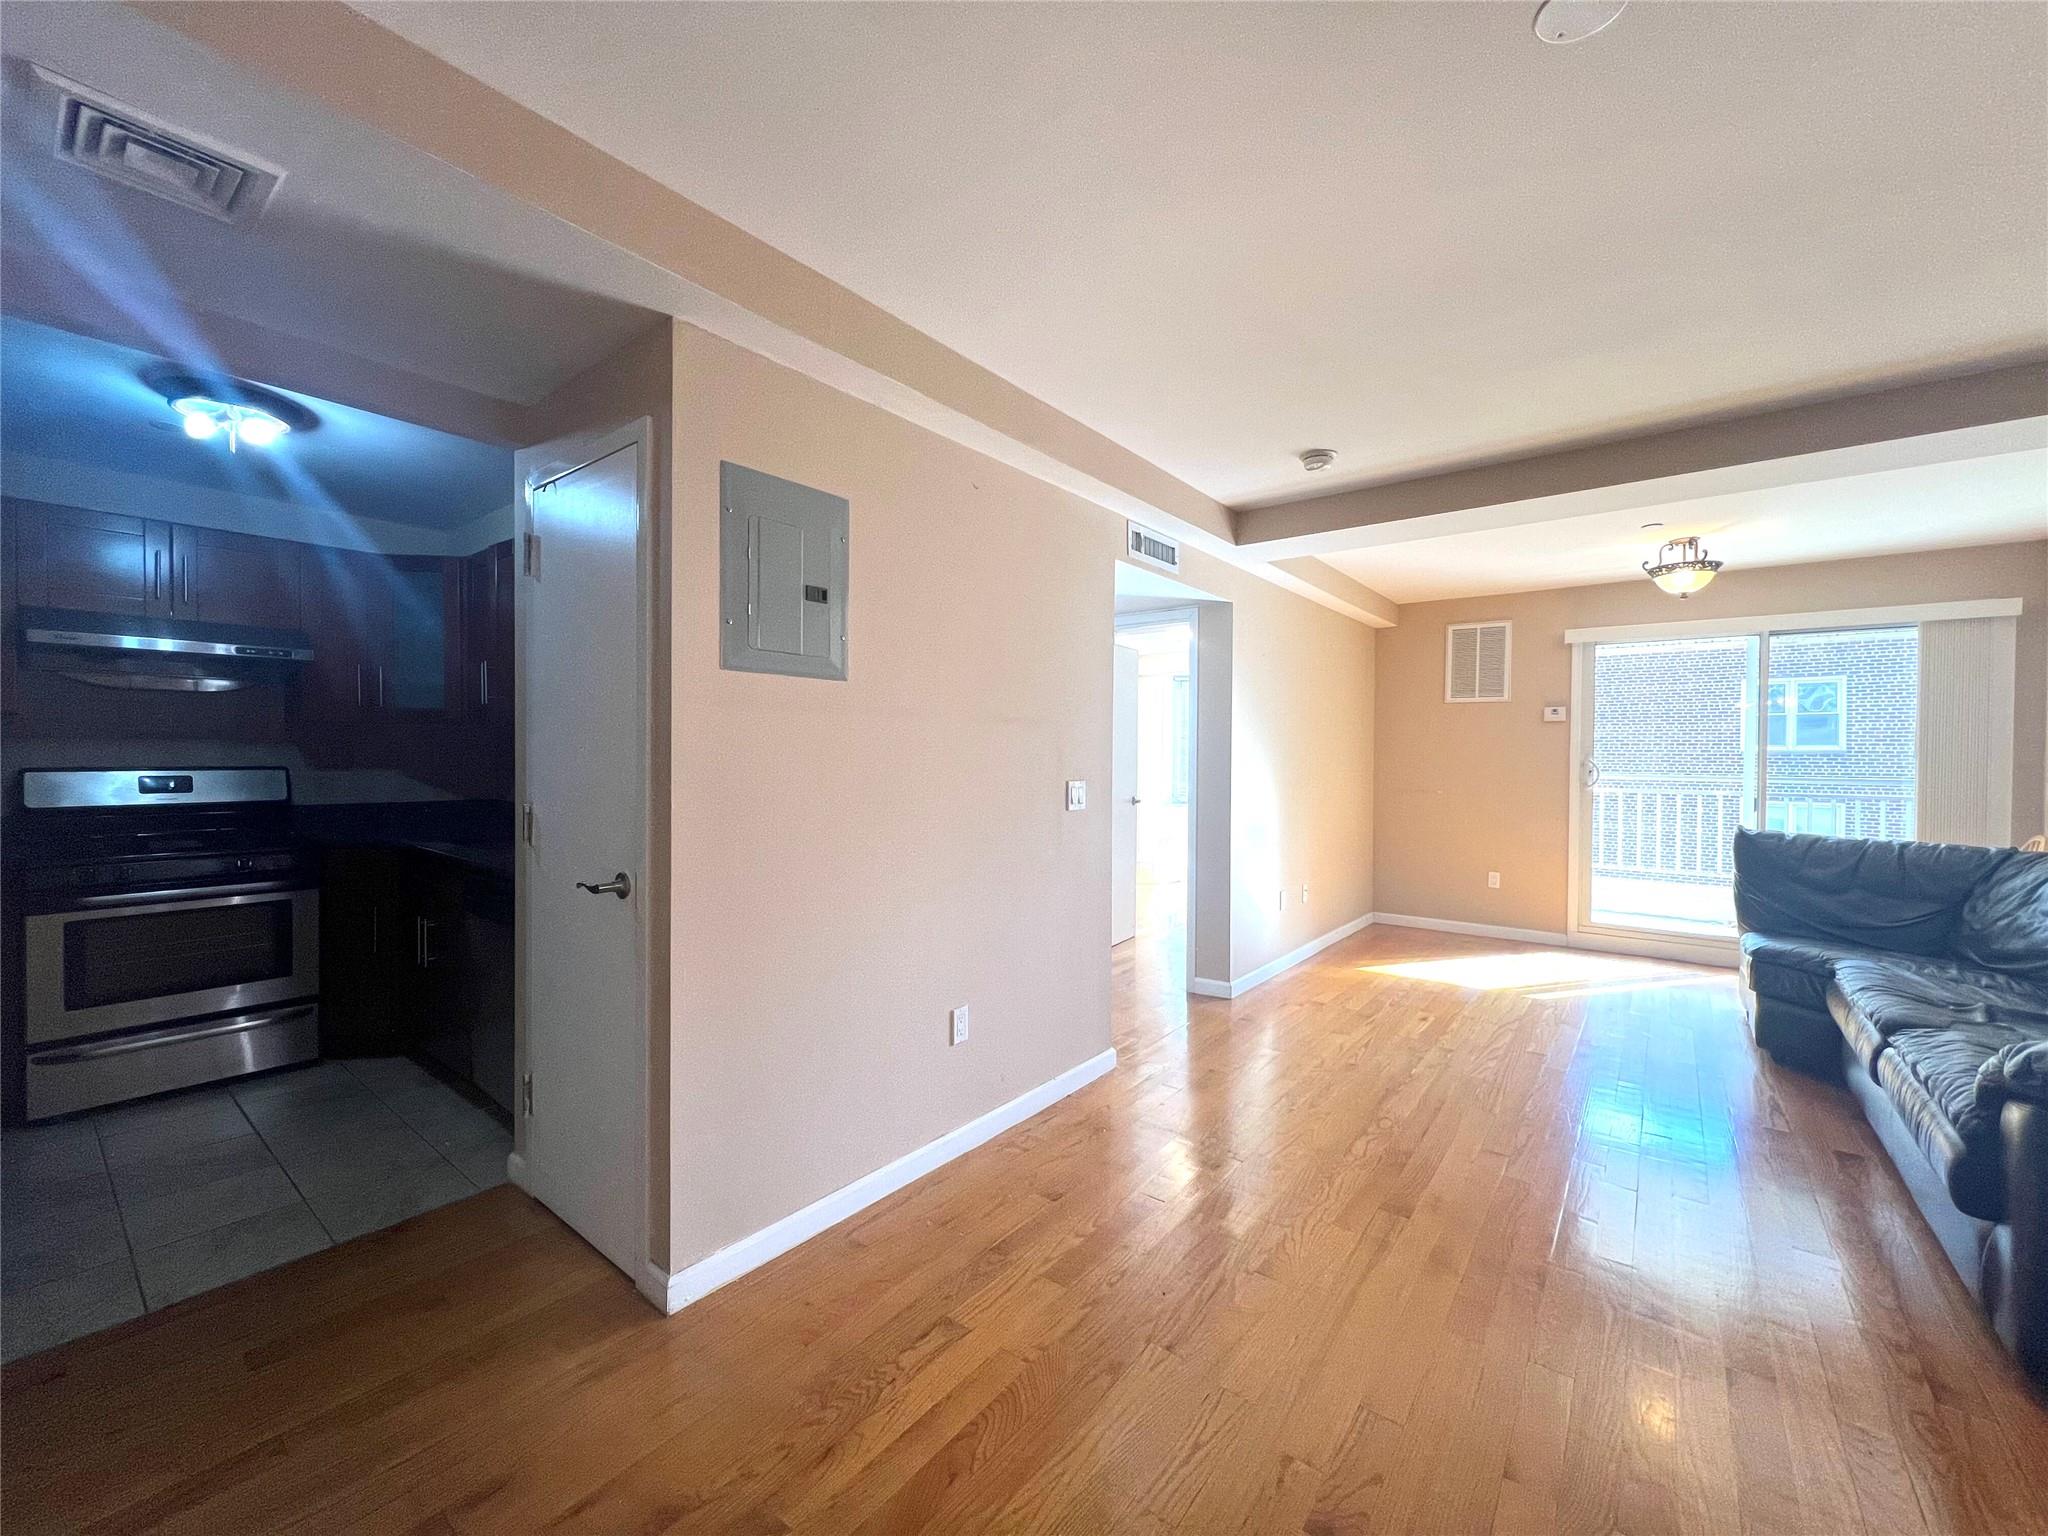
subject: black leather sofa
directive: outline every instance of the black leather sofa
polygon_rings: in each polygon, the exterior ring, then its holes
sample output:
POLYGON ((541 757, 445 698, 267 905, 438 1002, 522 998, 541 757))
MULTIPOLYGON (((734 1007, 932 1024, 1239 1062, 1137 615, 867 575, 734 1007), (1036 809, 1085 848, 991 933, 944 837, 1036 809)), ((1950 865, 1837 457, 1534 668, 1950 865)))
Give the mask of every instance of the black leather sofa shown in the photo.
POLYGON ((1733 851, 1743 1000, 1757 1043, 1782 1063, 1845 1082, 1951 1260, 2004 1342, 2038 1385, 2048 1390, 2048 854, 1961 846, 1738 832, 1733 851))

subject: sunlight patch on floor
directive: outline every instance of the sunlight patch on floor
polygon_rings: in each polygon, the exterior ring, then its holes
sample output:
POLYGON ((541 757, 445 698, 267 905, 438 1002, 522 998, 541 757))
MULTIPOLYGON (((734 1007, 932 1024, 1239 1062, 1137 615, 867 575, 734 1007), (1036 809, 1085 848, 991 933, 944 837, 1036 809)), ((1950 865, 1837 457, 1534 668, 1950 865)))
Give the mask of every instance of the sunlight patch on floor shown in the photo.
POLYGON ((1365 972, 1479 991, 1540 991, 1540 996, 1561 997, 1628 988, 1694 985, 1713 978, 1677 970, 1664 961, 1567 950, 1527 950, 1388 963, 1360 967, 1365 972))

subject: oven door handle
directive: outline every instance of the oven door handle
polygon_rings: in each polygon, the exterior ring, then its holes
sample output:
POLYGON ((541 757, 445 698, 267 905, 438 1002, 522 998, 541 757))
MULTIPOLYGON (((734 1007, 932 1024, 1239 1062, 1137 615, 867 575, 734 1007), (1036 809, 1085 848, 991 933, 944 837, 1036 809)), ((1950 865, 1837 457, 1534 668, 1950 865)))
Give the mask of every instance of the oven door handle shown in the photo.
POLYGON ((180 1043, 240 1033, 307 1016, 313 1011, 313 1004, 299 1004, 279 1010, 255 1015, 244 1015, 212 1025, 195 1028, 182 1026, 140 1035, 33 1052, 34 1061, 42 1066, 94 1060, 157 1047, 173 1041, 180 1043))
POLYGON ((244 883, 106 894, 76 898, 75 909, 96 909, 112 907, 131 907, 148 904, 175 904, 201 898, 224 898, 219 905, 253 896, 284 895, 315 888, 293 881, 261 881, 244 883))

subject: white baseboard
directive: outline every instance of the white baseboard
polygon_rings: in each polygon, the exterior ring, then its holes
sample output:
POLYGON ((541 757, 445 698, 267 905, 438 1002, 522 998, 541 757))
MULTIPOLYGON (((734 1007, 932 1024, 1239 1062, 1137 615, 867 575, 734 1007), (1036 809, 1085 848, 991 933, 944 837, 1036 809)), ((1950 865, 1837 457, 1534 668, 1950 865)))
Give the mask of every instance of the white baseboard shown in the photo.
POLYGON ((1311 958, 1322 950, 1374 923, 1374 914, 1366 913, 1229 982, 1191 976, 1187 990, 1197 995, 1225 999, 1235 998, 1311 958))
POLYGON ((1635 936, 1587 932, 1573 934, 1406 915, 1379 913, 1375 920, 1381 924, 1573 948, 1595 952, 1666 959, 1733 969, 1737 963, 1738 951, 1733 940, 1689 939, 1683 936, 1635 936))
POLYGON ((1385 925, 1439 931, 1541 944, 1566 945, 1569 941, 1566 933, 1382 912, 1375 915, 1375 922, 1385 925))
POLYGON ((673 1274, 651 1265, 639 1287, 659 1308, 671 1314, 791 1249, 1036 1114, 1115 1068, 1116 1052, 1110 1049, 768 1226, 673 1274))

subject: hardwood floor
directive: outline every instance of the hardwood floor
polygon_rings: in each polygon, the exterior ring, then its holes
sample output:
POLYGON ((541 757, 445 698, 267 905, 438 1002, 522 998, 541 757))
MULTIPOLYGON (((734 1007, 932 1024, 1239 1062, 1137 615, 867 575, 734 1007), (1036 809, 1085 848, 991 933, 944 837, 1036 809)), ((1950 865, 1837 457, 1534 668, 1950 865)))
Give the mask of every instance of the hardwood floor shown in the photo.
POLYGON ((2048 1420, 1994 1344, 1860 1121, 1838 1092, 1759 1063, 1746 1043, 1727 974, 1375 927, 1233 1003, 1192 1001, 1185 1029, 1162 1029, 1121 953, 1118 1071, 1025 1125, 670 1320, 657 1318, 618 1274, 518 1192, 504 1188, 6 1369, 0 1510, 7 1531, 662 1531, 1489 1532, 2011 1532, 2048 1529, 2048 1420))

